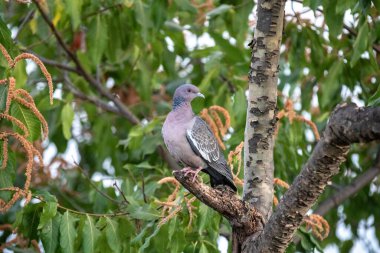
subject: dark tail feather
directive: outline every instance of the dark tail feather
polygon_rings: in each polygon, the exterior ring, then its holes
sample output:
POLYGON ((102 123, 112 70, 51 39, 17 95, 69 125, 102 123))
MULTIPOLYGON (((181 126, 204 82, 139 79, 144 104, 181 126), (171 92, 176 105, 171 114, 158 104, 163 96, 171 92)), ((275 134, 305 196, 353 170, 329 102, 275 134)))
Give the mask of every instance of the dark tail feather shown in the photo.
POLYGON ((210 177, 210 183, 213 188, 214 188, 219 185, 225 185, 229 186, 235 193, 237 190, 237 189, 233 182, 217 172, 215 170, 207 168, 205 171, 210 177))

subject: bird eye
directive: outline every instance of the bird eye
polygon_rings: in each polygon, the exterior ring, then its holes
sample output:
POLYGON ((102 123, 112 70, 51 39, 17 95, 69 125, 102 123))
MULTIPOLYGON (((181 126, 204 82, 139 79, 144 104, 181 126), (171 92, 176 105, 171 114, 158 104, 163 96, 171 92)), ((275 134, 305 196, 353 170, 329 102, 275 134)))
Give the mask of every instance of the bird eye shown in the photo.
POLYGON ((189 92, 191 92, 191 89, 186 90, 189 92))

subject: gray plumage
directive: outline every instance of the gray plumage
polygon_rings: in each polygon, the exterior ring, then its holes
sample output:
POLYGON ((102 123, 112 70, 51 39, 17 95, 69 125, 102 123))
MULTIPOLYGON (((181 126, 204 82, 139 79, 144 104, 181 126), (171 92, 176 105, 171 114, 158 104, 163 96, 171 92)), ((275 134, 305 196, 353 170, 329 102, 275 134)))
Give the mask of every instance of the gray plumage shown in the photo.
POLYGON ((236 191, 236 186, 234 185, 231 171, 227 164, 223 154, 213 133, 208 126, 206 122, 199 117, 195 116, 191 107, 191 102, 195 97, 202 96, 198 88, 190 84, 186 84, 179 87, 175 92, 173 99, 173 109, 168 115, 164 123, 162 130, 163 139, 170 153, 175 159, 178 162, 195 169, 198 168, 210 175, 210 182, 212 187, 219 185, 227 185, 236 191))

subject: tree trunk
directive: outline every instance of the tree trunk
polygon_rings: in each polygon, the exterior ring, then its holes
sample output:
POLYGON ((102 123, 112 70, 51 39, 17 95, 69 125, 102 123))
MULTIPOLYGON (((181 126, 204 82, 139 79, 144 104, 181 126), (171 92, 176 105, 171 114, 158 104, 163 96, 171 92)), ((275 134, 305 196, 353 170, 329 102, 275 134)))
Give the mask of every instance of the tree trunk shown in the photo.
POLYGON ((245 133, 244 154, 244 181, 243 199, 247 201, 255 207, 262 215, 265 223, 268 220, 272 212, 273 196, 274 192, 273 187, 273 179, 274 169, 273 156, 274 134, 276 123, 277 88, 279 65, 280 47, 282 38, 284 15, 284 7, 285 1, 281 0, 273 1, 259 0, 257 8, 257 23, 253 41, 251 42, 252 54, 249 78, 249 90, 245 133))

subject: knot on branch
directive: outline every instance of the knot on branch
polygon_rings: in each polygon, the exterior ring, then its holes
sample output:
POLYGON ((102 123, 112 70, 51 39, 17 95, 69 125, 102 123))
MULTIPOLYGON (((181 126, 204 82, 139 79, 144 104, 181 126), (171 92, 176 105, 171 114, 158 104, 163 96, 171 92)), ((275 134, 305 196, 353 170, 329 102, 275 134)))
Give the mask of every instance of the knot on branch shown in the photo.
POLYGON ((178 181, 190 192, 199 199, 199 200, 219 213, 229 221, 234 230, 237 235, 237 239, 241 242, 248 236, 253 234, 263 229, 263 217, 258 211, 247 202, 239 198, 240 197, 227 186, 219 186, 216 188, 212 188, 204 184, 197 180, 193 182, 190 177, 187 177, 183 171, 174 171, 173 174, 178 181))

